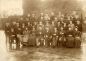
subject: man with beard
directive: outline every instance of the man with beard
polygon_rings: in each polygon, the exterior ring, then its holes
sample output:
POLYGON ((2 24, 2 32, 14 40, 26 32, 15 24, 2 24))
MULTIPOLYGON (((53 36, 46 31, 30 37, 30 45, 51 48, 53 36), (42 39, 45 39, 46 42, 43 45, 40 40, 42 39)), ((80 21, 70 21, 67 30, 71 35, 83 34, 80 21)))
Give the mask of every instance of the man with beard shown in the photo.
POLYGON ((32 29, 33 27, 29 21, 27 26, 29 34, 31 34, 32 29))
POLYGON ((42 21, 41 20, 37 26, 37 34, 36 32, 37 36, 37 40, 36 38, 37 46, 43 46, 44 44, 44 40, 43 42, 44 36, 44 26, 42 21))
POLYGON ((31 21, 30 21, 33 26, 34 24, 34 23, 36 20, 35 14, 32 14, 31 19, 31 21))
POLYGON ((76 22, 76 27, 78 27, 78 29, 81 33, 82 31, 82 25, 80 21, 78 19, 76 22))
POLYGON ((10 49, 12 50, 13 49, 17 49, 17 38, 16 33, 14 29, 15 28, 11 28, 10 33, 10 49))
POLYGON ((81 45, 81 33, 76 26, 74 33, 75 38, 75 42, 74 42, 76 49, 78 46, 78 49, 81 45))
POLYGON ((27 16, 28 21, 32 20, 31 19, 31 15, 29 13, 27 16))
POLYGON ((54 27, 52 35, 52 42, 51 43, 52 47, 57 47, 58 46, 58 42, 59 36, 58 38, 59 33, 56 27, 54 27))
POLYGON ((11 26, 10 28, 10 23, 6 23, 5 25, 5 29, 6 39, 6 44, 7 48, 9 48, 10 40, 10 30, 11 26))
POLYGON ((66 40, 65 35, 65 31, 63 27, 61 27, 59 32, 59 36, 58 47, 65 47, 66 40))
POLYGON ((44 34, 45 42, 45 46, 48 47, 50 46, 51 38, 51 24, 50 26, 49 21, 47 21, 45 26, 44 29, 44 34))
POLYGON ((75 47, 74 46, 74 30, 70 27, 69 27, 67 32, 66 35, 67 38, 66 47, 71 48, 75 47))
POLYGON ((73 31, 75 27, 75 26, 73 22, 71 21, 69 21, 68 27, 72 29, 73 31))
POLYGON ((53 21, 55 17, 55 15, 52 11, 51 14, 50 21, 53 21))
POLYGON ((20 23, 17 23, 16 26, 16 32, 15 30, 17 37, 17 47, 19 50, 20 47, 21 42, 22 44, 22 31, 20 30, 22 30, 20 26, 20 23))

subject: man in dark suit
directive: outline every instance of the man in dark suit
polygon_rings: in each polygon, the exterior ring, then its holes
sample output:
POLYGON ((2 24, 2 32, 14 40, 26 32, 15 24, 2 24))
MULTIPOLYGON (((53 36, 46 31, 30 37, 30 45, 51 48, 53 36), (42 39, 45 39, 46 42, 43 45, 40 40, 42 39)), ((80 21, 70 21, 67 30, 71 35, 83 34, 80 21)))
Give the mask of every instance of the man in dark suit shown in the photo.
POLYGON ((10 28, 10 23, 6 23, 5 26, 5 30, 6 40, 6 44, 7 48, 9 48, 10 40, 10 30, 11 26, 10 28))
POLYGON ((78 49, 81 45, 81 33, 76 26, 74 33, 75 39, 74 45, 77 49, 78 46, 78 49))
POLYGON ((67 38, 66 47, 73 48, 74 46, 74 30, 70 27, 69 27, 67 32, 66 35, 67 38))

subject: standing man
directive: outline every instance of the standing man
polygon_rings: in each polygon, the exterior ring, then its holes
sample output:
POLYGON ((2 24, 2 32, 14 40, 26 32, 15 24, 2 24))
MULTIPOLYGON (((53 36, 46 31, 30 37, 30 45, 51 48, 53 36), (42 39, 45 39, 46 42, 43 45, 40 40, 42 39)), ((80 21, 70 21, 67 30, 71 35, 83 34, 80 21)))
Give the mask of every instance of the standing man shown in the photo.
POLYGON ((74 44, 76 48, 79 48, 81 45, 81 33, 76 26, 74 33, 75 39, 74 44))
POLYGON ((9 48, 10 42, 10 30, 11 26, 10 28, 10 23, 6 23, 5 25, 5 29, 6 39, 6 44, 7 48, 9 48))
POLYGON ((58 43, 58 38, 59 40, 58 35, 59 33, 56 27, 55 26, 52 34, 52 47, 57 47, 58 43))
POLYGON ((70 27, 69 26, 66 36, 67 38, 66 47, 73 48, 74 46, 74 30, 70 27))
POLYGON ((37 45, 42 46, 44 45, 44 40, 43 42, 44 36, 44 32, 43 34, 44 26, 42 21, 38 23, 40 24, 37 25, 37 41, 36 39, 37 45))

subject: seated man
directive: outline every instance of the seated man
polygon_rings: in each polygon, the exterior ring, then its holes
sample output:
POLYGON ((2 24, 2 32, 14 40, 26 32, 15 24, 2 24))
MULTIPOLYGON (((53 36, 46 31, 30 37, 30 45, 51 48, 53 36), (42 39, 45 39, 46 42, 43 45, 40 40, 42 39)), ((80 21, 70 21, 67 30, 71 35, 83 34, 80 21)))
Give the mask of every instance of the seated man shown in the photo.
POLYGON ((81 45, 81 33, 76 27, 75 29, 75 34, 74 32, 75 39, 75 43, 74 41, 75 47, 80 47, 81 45))
POLYGON ((66 35, 67 39, 66 46, 67 47, 71 48, 74 47, 74 30, 71 30, 73 29, 69 27, 66 35))
POLYGON ((44 26, 43 22, 39 22, 38 26, 37 24, 37 28, 36 35, 37 35, 36 42, 37 46, 43 46, 44 44, 44 40, 43 42, 44 36, 44 26))
POLYGON ((17 49, 17 39, 16 34, 13 28, 11 28, 10 33, 10 47, 9 45, 10 49, 17 49))
POLYGON ((59 38, 58 45, 59 47, 63 47, 64 46, 66 41, 65 36, 65 32, 63 27, 62 26, 59 32, 59 38))
POLYGON ((58 33, 59 35, 57 28, 55 26, 52 36, 52 44, 51 42, 52 47, 57 47, 58 43, 58 33))
POLYGON ((10 33, 10 23, 6 23, 5 25, 5 29, 6 39, 6 44, 7 48, 9 48, 10 40, 9 42, 10 37, 9 39, 10 33))

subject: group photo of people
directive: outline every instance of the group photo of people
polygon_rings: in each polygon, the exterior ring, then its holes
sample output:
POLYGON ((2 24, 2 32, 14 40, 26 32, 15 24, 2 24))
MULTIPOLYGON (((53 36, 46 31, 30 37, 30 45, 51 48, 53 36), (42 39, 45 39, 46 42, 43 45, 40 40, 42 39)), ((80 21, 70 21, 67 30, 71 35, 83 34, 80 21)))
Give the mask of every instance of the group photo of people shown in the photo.
POLYGON ((51 14, 45 13, 41 13, 38 15, 33 13, 31 14, 25 15, 27 16, 22 16, 18 18, 13 19, 9 17, 5 23, 4 30, 5 30, 6 38, 7 41, 6 42, 7 46, 11 49, 19 49, 25 47, 44 47, 59 48, 57 47, 64 48, 80 48, 81 46, 81 44, 82 40, 81 42, 82 28, 82 19, 80 15, 74 15, 70 14, 72 15, 60 14, 56 14, 53 12, 49 13, 51 14))

